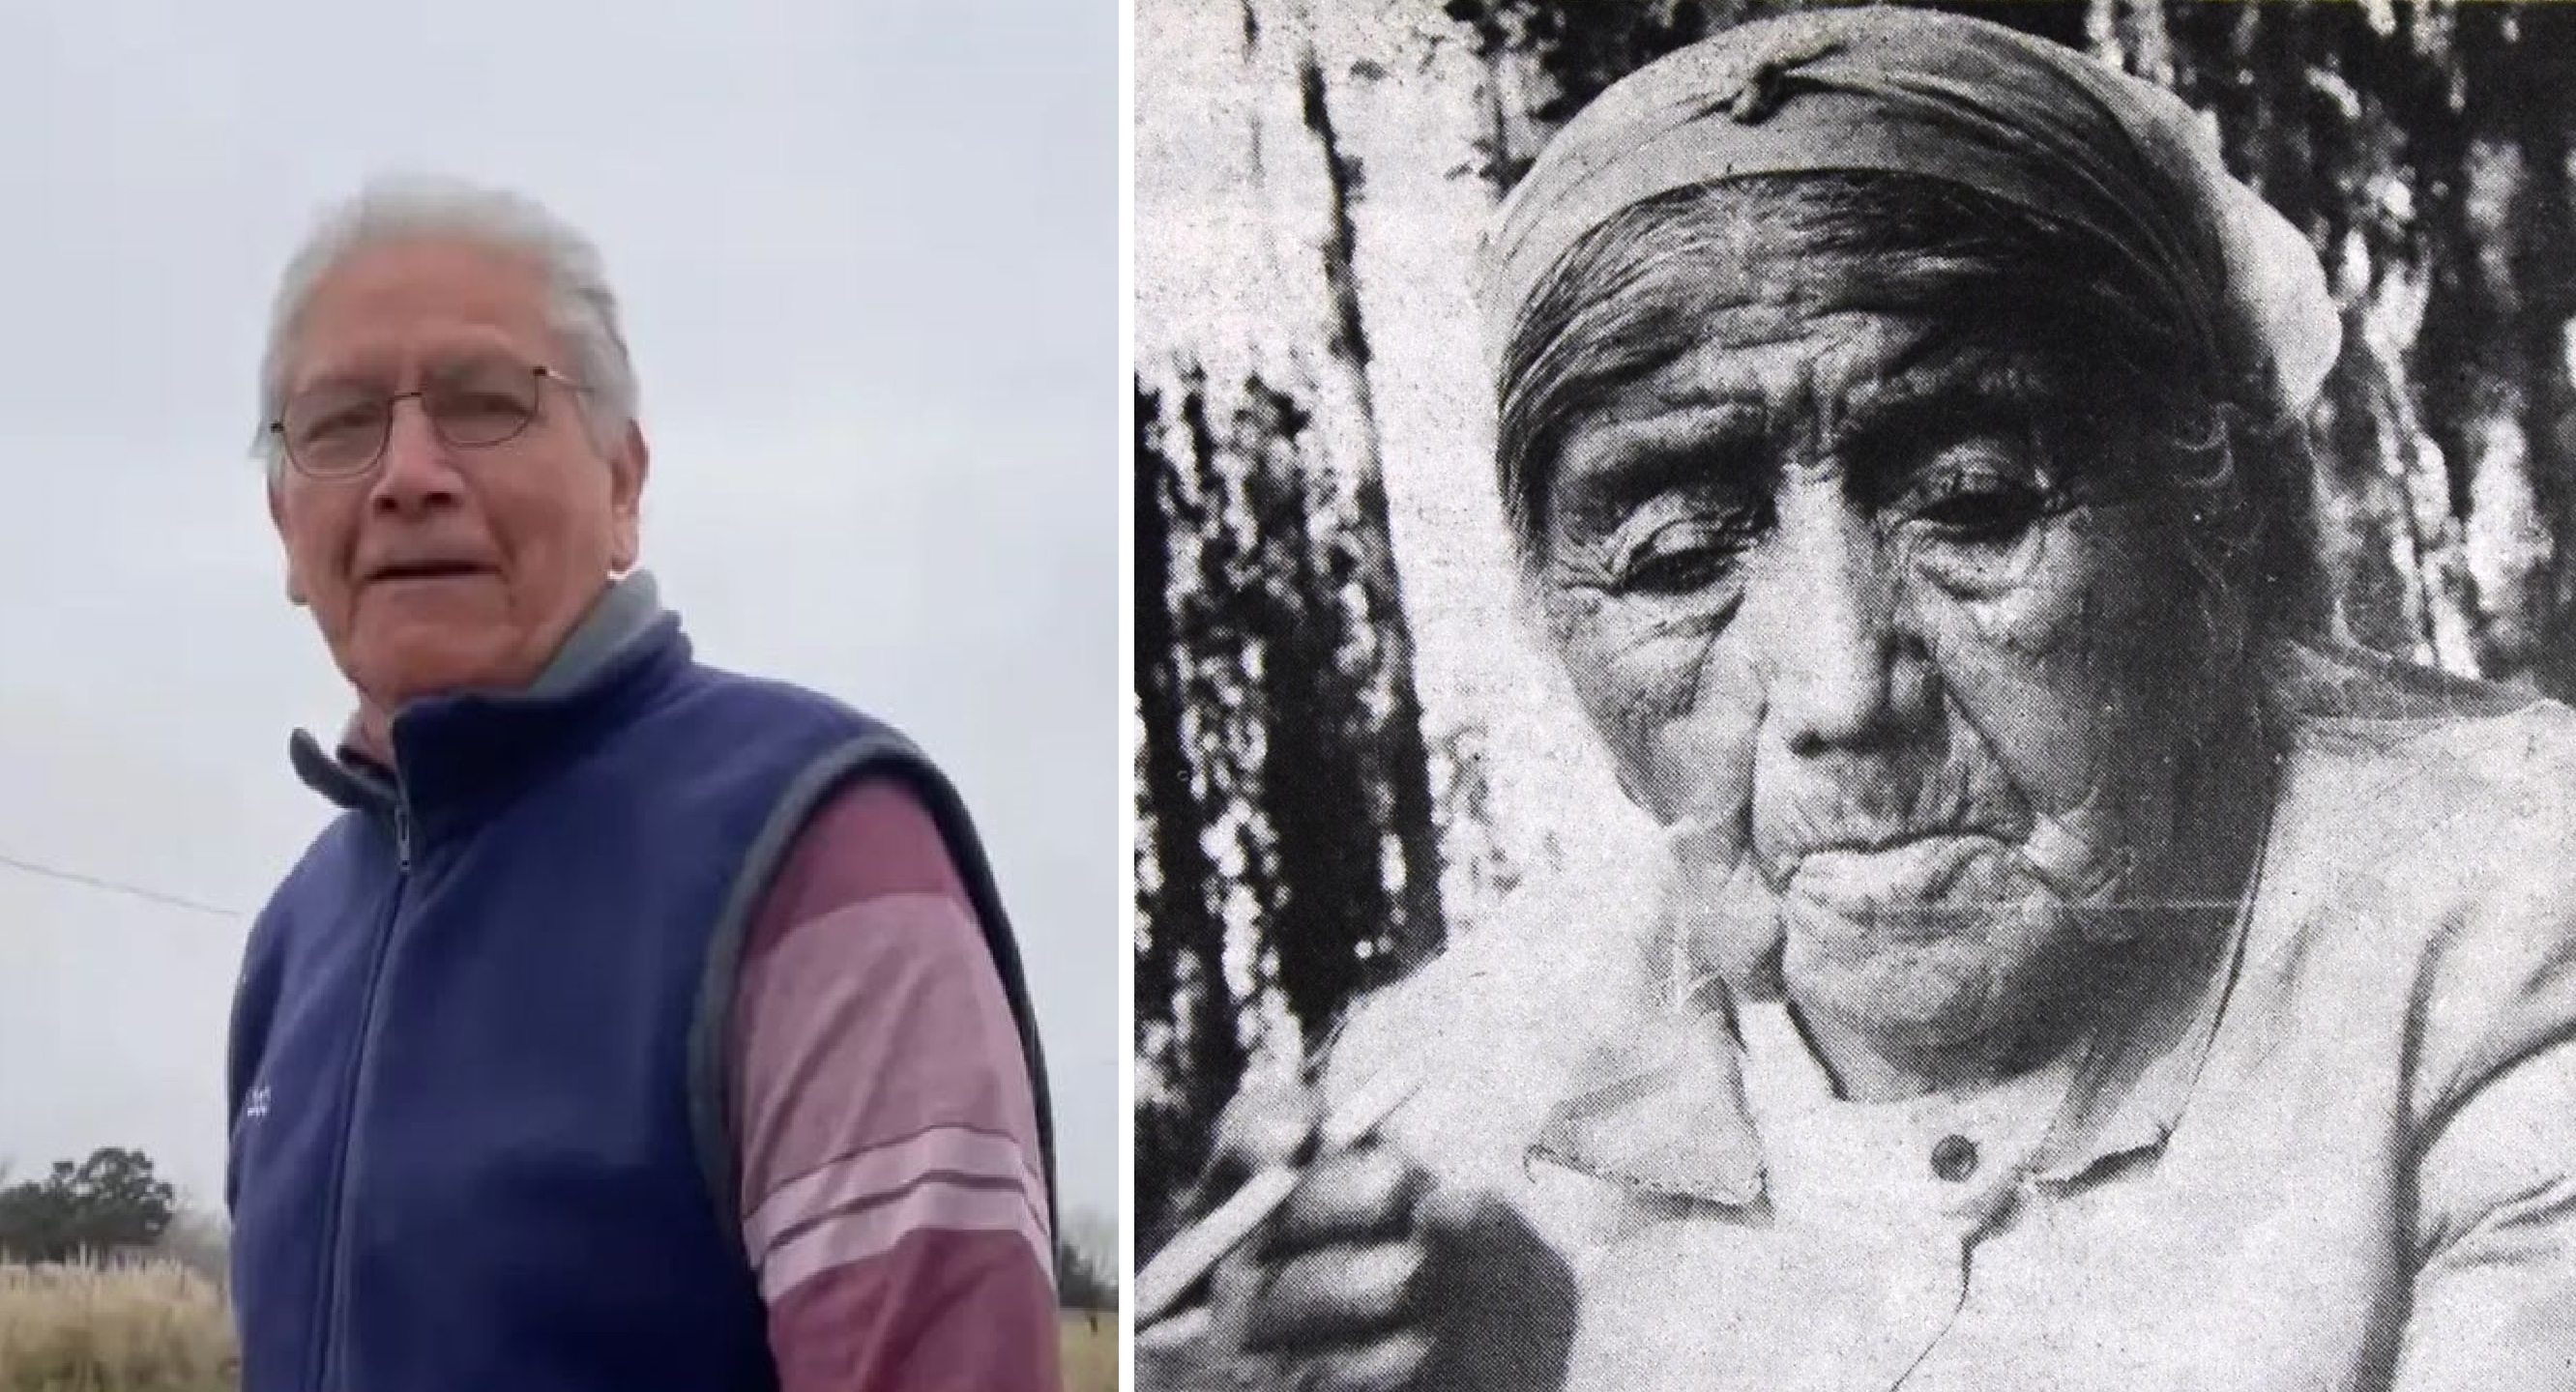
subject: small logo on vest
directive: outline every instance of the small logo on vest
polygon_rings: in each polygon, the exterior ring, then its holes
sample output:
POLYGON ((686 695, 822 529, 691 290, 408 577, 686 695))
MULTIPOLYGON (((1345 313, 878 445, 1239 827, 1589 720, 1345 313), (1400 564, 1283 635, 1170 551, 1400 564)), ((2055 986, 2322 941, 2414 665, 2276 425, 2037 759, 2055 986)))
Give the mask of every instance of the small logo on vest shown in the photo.
POLYGON ((261 1084, 253 1087, 248 1094, 243 1111, 244 1121, 257 1120, 265 1117, 269 1111, 271 1093, 268 1085, 261 1084))

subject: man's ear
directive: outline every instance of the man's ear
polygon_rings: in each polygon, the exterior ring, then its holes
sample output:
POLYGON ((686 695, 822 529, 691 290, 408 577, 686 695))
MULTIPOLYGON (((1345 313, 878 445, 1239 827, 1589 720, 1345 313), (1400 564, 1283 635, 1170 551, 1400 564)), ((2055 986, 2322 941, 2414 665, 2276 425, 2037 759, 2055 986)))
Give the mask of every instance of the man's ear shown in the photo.
POLYGON ((277 532, 286 564, 285 585, 286 596, 292 606, 303 607, 308 604, 309 597, 295 561, 293 548, 287 544, 286 525, 280 488, 273 478, 266 490, 268 511, 273 525, 277 532))
POLYGON ((633 568, 640 558, 640 503, 650 470, 650 448, 639 423, 629 423, 623 439, 609 457, 612 480, 612 572, 622 573, 633 568))

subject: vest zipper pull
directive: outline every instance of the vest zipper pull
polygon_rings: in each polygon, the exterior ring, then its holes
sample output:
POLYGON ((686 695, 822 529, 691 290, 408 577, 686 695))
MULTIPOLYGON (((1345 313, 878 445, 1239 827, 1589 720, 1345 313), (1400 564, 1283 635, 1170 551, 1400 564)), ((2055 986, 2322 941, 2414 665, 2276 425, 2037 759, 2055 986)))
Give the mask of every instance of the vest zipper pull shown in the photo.
POLYGON ((412 855, 412 828, 407 803, 398 797, 394 807, 394 832, 397 845, 398 869, 406 874, 411 867, 412 855))

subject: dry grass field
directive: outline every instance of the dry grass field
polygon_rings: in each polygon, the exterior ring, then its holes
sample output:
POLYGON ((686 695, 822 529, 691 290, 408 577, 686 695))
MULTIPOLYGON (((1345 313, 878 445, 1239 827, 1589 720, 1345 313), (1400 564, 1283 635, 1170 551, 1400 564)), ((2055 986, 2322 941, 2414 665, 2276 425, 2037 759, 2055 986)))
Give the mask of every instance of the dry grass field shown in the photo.
POLYGON ((233 1392, 236 1367, 231 1333, 220 1289, 200 1275, 173 1263, 110 1268, 0 1266, 0 1392, 233 1392))
MULTIPOLYGON (((236 1392, 236 1357, 221 1291, 213 1283, 175 1263, 114 1267, 0 1265, 0 1392, 236 1392)), ((1118 1385, 1115 1317, 1067 1313, 1062 1326, 1068 1392, 1116 1392, 1118 1385)))
POLYGON ((1068 1392, 1119 1392, 1117 1321, 1114 1313, 1102 1312, 1095 1319, 1083 1313, 1067 1311, 1062 1318, 1062 1367, 1068 1392))

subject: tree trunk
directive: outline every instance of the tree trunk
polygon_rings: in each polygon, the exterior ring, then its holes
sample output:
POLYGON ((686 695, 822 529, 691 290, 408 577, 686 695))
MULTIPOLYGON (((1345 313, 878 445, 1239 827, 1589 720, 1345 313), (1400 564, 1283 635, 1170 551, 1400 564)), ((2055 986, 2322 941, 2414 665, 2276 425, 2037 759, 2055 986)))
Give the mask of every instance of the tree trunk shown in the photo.
POLYGON ((1413 663, 1383 483, 1352 212, 1361 172, 1338 146, 1328 85, 1303 7, 1285 0, 1247 0, 1230 26, 1168 0, 1139 22, 1191 78, 1168 90, 1175 108, 1154 114, 1140 97, 1140 140, 1171 139, 1168 189, 1139 167, 1139 219, 1158 201, 1187 231, 1160 241, 1162 307, 1141 313, 1138 372, 1138 1006, 1140 1230, 1152 1235, 1174 1188, 1203 1162, 1208 1127, 1247 1069, 1266 1057, 1293 1066, 1326 1034, 1349 1001, 1434 952, 1442 940, 1439 848, 1413 663), (1204 232, 1213 204, 1245 203, 1231 238, 1204 232))

